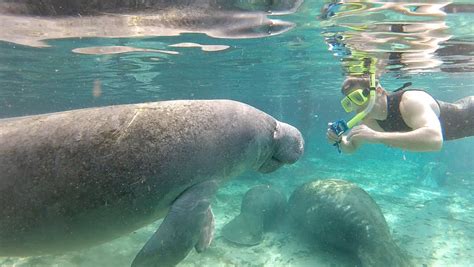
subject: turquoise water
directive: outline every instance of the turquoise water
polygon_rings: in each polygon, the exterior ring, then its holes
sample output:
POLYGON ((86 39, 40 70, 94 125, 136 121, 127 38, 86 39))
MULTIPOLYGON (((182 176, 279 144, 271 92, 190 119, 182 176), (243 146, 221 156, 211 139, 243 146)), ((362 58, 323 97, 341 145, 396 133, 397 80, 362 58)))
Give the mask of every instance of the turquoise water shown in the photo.
MULTIPOLYGON (((414 87, 424 89, 439 100, 452 101, 474 94, 473 57, 474 45, 473 8, 469 1, 426 5, 405 5, 404 11, 379 4, 345 4, 335 9, 335 16, 321 19, 322 2, 305 0, 296 11, 269 18, 295 23, 286 31, 269 35, 271 30, 254 25, 255 38, 248 38, 244 35, 215 34, 226 31, 227 25, 211 25, 200 31, 188 31, 175 36, 115 36, 64 35, 65 39, 50 39, 28 43, 17 38, 21 31, 1 34, 0 46, 0 118, 30 115, 99 106, 179 99, 231 99, 241 101, 263 110, 277 119, 292 124, 301 131, 305 139, 305 154, 297 163, 270 174, 246 173, 221 188, 213 203, 216 226, 216 238, 209 250, 199 254, 193 251, 179 266, 350 266, 350 261, 341 256, 314 249, 293 236, 270 232, 262 244, 252 247, 241 247, 226 242, 220 235, 220 229, 239 212, 242 196, 253 185, 269 182, 282 188, 288 197, 298 185, 313 179, 338 178, 355 182, 369 193, 381 207, 397 244, 410 255, 418 266, 470 266, 474 255, 474 167, 474 137, 444 143, 442 151, 433 153, 413 153, 376 145, 366 145, 354 155, 339 155, 334 147, 327 143, 325 135, 328 122, 349 117, 340 106, 340 86, 346 75, 362 70, 350 68, 367 58, 376 60, 377 75, 387 89, 394 90, 406 82, 412 82, 414 87), (135 51, 113 54, 74 49, 118 46, 139 49, 135 51), (204 51, 198 47, 172 47, 180 42, 224 46, 218 51, 204 51), (388 25, 418 26, 412 30, 407 26, 404 33, 388 30, 388 25), (140 49, 167 50, 165 53, 140 49), (341 36, 343 41, 330 41, 341 36), (442 184, 433 183, 438 179, 443 180, 442 184)), ((21 258, 0 258, 0 265, 31 266, 128 266, 142 246, 159 225, 160 221, 134 233, 103 245, 62 255, 21 258)), ((10 17, 1 16, 0 27, 4 30, 10 17)), ((97 23, 95 27, 100 30, 112 25, 97 23)), ((31 36, 44 36, 40 27, 31 36)))

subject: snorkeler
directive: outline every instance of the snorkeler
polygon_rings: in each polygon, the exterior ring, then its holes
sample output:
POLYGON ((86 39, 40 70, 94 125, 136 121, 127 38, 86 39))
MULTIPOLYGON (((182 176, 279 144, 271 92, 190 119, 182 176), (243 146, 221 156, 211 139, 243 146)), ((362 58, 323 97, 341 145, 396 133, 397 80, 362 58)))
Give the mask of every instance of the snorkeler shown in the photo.
POLYGON ((338 146, 342 152, 351 153, 355 151, 364 143, 380 143, 390 146, 412 151, 437 151, 441 149, 444 141, 457 139, 474 135, 474 96, 469 96, 452 103, 447 103, 435 99, 425 91, 416 89, 404 90, 404 87, 389 94, 375 79, 375 75, 371 75, 371 78, 349 77, 343 83, 341 91, 345 96, 340 103, 346 112, 357 112, 356 116, 348 122, 338 121, 329 124, 327 135, 328 141, 338 146))

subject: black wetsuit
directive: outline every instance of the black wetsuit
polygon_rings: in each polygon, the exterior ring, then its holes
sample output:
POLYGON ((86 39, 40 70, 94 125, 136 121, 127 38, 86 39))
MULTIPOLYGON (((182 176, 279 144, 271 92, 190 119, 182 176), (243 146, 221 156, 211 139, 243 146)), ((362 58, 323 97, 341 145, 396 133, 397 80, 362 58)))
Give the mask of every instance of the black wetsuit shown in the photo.
MULTIPOLYGON (((449 103, 441 101, 435 99, 440 109, 440 113, 439 118, 443 133, 443 140, 452 140, 474 135, 474 96, 468 96, 453 103, 449 103)), ((382 129, 387 132, 405 132, 413 130, 404 121, 400 112, 399 105, 403 94, 407 91, 412 91, 417 89, 413 89, 411 90, 401 90, 388 95, 387 98, 387 118, 384 120, 377 120, 377 122, 382 129)))

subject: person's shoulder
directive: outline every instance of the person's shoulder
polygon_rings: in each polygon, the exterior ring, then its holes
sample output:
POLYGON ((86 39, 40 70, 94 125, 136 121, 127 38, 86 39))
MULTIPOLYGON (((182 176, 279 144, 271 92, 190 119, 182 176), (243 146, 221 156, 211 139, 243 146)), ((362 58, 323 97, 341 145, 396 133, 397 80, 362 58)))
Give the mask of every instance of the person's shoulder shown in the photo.
POLYGON ((403 93, 403 95, 401 99, 401 104, 406 105, 431 105, 431 102, 434 101, 433 97, 428 93, 426 91, 420 90, 408 90, 403 93))
POLYGON ((414 98, 427 97, 432 98, 432 97, 429 93, 422 89, 411 89, 409 90, 405 90, 403 94, 403 97, 406 98, 414 98))
POLYGON ((404 93, 402 98, 400 102, 400 109, 402 116, 410 114, 422 114, 429 110, 433 110, 436 114, 434 108, 437 104, 435 99, 431 95, 424 91, 418 90, 409 90, 404 93))

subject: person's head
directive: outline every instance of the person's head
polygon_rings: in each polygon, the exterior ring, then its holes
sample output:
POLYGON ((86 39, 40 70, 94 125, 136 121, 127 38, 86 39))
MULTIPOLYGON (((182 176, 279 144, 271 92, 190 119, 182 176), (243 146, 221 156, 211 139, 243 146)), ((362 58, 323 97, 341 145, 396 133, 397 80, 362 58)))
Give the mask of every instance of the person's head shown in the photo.
MULTIPOLYGON (((370 96, 370 79, 367 77, 348 77, 343 83, 341 89, 341 93, 345 96, 341 103, 346 112, 354 111, 359 112, 365 109, 368 104, 368 100, 370 96)), ((376 89, 378 93, 386 93, 377 81, 376 81, 376 89)))

